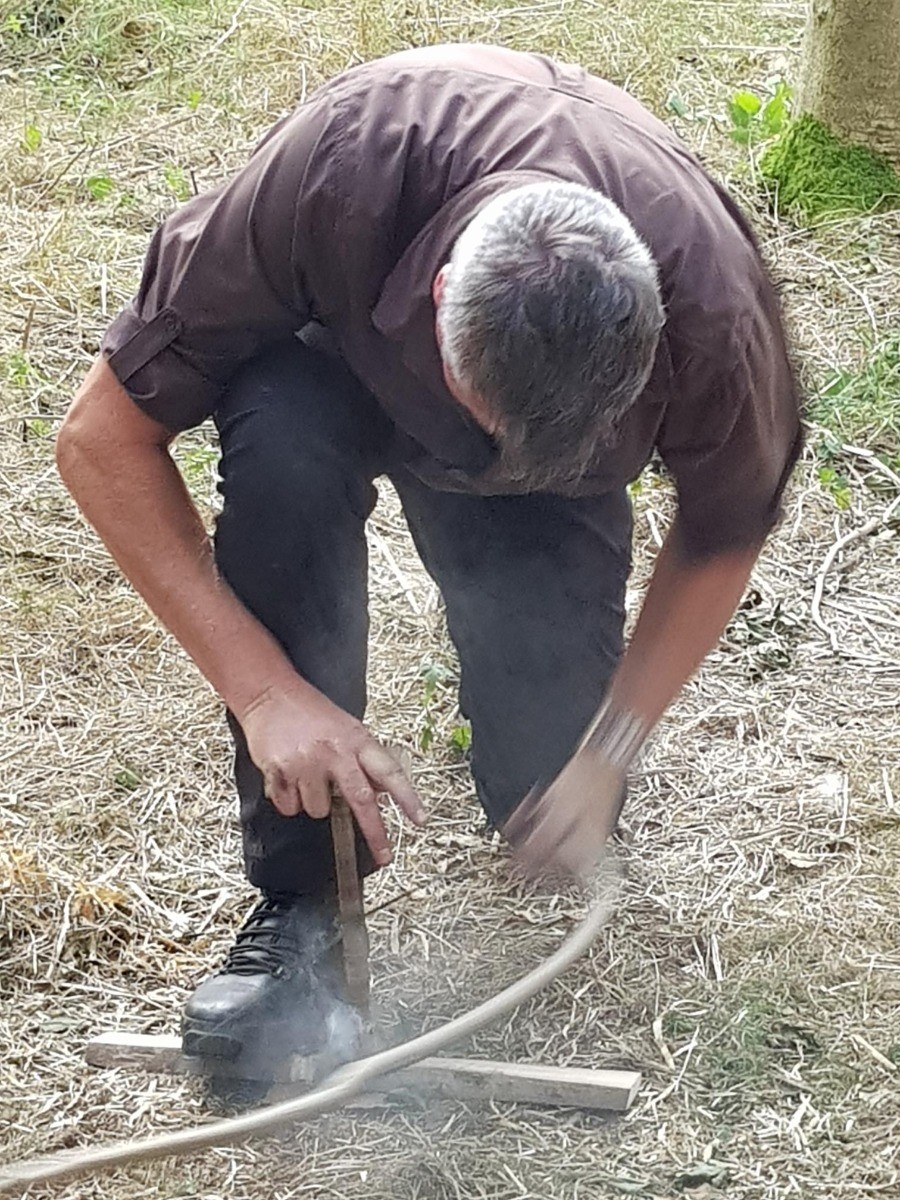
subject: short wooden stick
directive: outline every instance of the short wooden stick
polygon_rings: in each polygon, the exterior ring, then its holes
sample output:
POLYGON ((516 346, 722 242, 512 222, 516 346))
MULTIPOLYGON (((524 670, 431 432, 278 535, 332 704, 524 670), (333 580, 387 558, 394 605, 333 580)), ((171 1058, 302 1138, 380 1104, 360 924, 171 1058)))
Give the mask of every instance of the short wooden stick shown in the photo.
POLYGON ((369 944, 363 905, 362 886, 358 871, 355 825, 350 808, 340 796, 333 796, 331 812, 331 828, 334 852, 347 998, 364 1016, 368 1016, 370 999, 369 944))

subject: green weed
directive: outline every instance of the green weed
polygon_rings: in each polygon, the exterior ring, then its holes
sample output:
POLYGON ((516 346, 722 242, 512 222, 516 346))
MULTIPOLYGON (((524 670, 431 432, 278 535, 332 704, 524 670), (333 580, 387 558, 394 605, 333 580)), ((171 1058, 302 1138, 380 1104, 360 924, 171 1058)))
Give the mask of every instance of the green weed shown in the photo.
MULTIPOLYGON (((423 681, 421 728, 419 734, 419 748, 426 753, 434 743, 437 732, 438 712, 443 694, 456 680, 456 672, 441 662, 433 662, 423 666, 419 673, 423 681)), ((462 721, 456 724, 447 738, 446 744, 448 749, 459 757, 465 757, 470 753, 472 736, 470 722, 462 721)))
POLYGON ((763 177, 776 187, 778 205, 781 211, 791 211, 811 221, 833 212, 874 212, 896 207, 900 200, 900 176, 886 157, 865 146, 846 142, 807 112, 786 126, 783 135, 768 145, 760 160, 760 171, 763 177))
POLYGON ((449 742, 450 747, 463 757, 467 756, 471 749, 472 737, 471 724, 468 722, 463 722, 455 727, 450 735, 449 742))
POLYGON ((0 377, 13 386, 20 388, 25 388, 31 383, 35 375, 35 369, 29 359, 27 353, 21 350, 13 350, 0 359, 0 377))
POLYGON ((684 101, 677 93, 672 92, 668 95, 665 105, 666 111, 682 119, 691 119, 691 113, 684 101))
POLYGON ((192 196, 193 191, 186 172, 180 167, 170 163, 163 166, 163 174, 167 187, 179 202, 184 202, 192 196))
POLYGON ((799 1021, 792 1002, 775 988, 754 987, 737 992, 720 1013, 721 1023, 717 1032, 712 1033, 703 1052, 703 1060, 712 1083, 717 1088, 751 1096, 765 1090, 776 1068, 787 1070, 796 1063, 820 1058, 821 1048, 815 1035, 799 1021))
POLYGON ((42 418, 31 418, 24 421, 23 438, 25 441, 36 438, 43 438, 49 436, 52 431, 52 427, 49 421, 42 418))
POLYGON ((131 767, 126 765, 119 769, 114 776, 114 780, 115 790, 121 793, 129 793, 134 791, 141 786, 143 780, 140 774, 131 767))
POLYGON ((92 175, 85 180, 85 187, 92 199, 99 201, 109 198, 115 190, 115 181, 108 175, 92 175))
POLYGON ((694 1016, 687 1016, 677 1011, 671 1010, 662 1015, 662 1031, 666 1039, 682 1039, 691 1036, 697 1028, 699 1019, 694 1016))
POLYGON ((218 447, 206 441, 191 441, 189 436, 180 441, 176 449, 175 456, 182 475, 190 491, 196 500, 204 503, 208 501, 214 484, 219 460, 218 447))
POLYGON ((771 140, 783 131, 790 117, 792 97, 792 91, 786 83, 782 81, 776 85, 774 94, 767 101, 752 91, 737 91, 728 104, 728 115, 731 123, 730 136, 739 145, 750 147, 771 140))
POLYGON ((753 996, 734 1014, 706 1051, 707 1064, 714 1078, 729 1088, 737 1084, 757 1088, 769 1071, 772 1057, 771 1037, 777 1014, 772 1002, 763 996, 753 996))
MULTIPOLYGON (((895 336, 871 347, 859 369, 834 371, 810 405, 808 414, 811 419, 841 441, 864 446, 881 455, 895 470, 900 468, 900 336, 895 336)), ((826 437, 822 440, 821 447, 826 460, 838 452, 834 440, 826 437)))
POLYGON ((419 745, 422 752, 427 752, 433 744, 436 731, 435 701, 439 691, 446 687, 452 676, 452 672, 441 663, 430 663, 420 668, 420 676, 423 680, 424 685, 422 699, 422 724, 419 737, 419 745))
POLYGON ((43 142, 43 134, 40 128, 33 124, 26 124, 22 139, 24 148, 30 152, 35 152, 40 148, 43 142))
POLYGON ((832 466, 821 466, 817 472, 817 478, 822 487, 833 499, 836 507, 842 511, 846 511, 852 506, 852 490, 846 477, 840 473, 832 466))

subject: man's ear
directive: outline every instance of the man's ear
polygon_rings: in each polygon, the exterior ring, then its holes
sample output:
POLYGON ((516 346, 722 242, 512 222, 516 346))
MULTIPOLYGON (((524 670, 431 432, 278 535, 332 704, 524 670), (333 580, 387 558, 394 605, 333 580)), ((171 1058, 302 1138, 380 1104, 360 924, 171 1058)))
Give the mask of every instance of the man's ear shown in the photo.
POLYGON ((445 285, 451 269, 450 264, 443 264, 434 279, 432 287, 432 294, 434 305, 436 309, 440 306, 444 293, 445 285))

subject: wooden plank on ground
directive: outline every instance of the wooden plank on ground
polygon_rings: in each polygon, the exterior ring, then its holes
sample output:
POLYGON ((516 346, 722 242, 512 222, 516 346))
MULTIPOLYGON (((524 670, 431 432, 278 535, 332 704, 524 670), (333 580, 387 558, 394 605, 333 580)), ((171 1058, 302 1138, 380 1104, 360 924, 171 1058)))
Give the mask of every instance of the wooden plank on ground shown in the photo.
MULTIPOLYGON (((182 1054, 180 1037, 172 1035, 151 1035, 122 1032, 112 1032, 97 1036, 87 1044, 85 1056, 89 1065, 106 1068, 113 1067, 133 1068, 151 1072, 201 1076, 211 1075, 210 1067, 204 1060, 182 1054)), ((307 1057, 294 1055, 283 1060, 274 1071, 266 1071, 262 1078, 273 1079, 280 1084, 301 1083, 307 1086, 327 1072, 332 1063, 324 1056, 307 1057)), ((225 1078, 258 1078, 262 1072, 255 1072, 242 1062, 230 1063, 222 1061, 216 1064, 216 1075, 225 1078)))
MULTIPOLYGON (((373 1081, 367 1095, 385 1096, 399 1092, 413 1092, 427 1097, 574 1107, 624 1113, 633 1102, 641 1085, 641 1075, 635 1071, 569 1068, 468 1059, 436 1057, 373 1081)), ((86 1048, 87 1063, 100 1067, 125 1067, 155 1072, 200 1075, 209 1073, 203 1061, 182 1055, 178 1036, 107 1033, 92 1040, 86 1048)), ((328 1069, 324 1059, 293 1057, 280 1067, 271 1099, 282 1098, 308 1086, 328 1069)), ((219 1071, 234 1077, 246 1076, 246 1070, 219 1071)))
POLYGON ((420 1090, 434 1096, 463 1100, 492 1100, 517 1103, 573 1107, 621 1112, 627 1110, 634 1101, 641 1083, 640 1073, 632 1071, 557 1067, 539 1064, 524 1064, 485 1060, 435 1057, 373 1082, 372 1091, 420 1090))

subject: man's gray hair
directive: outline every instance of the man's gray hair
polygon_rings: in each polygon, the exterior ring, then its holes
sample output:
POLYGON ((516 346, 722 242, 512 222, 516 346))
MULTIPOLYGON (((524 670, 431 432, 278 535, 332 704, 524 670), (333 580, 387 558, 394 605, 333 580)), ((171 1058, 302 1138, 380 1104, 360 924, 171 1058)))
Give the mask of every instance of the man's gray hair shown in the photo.
POLYGON ((496 196, 470 221, 453 248, 438 315, 443 357, 454 380, 481 399, 500 425, 498 436, 505 469, 520 481, 538 488, 565 490, 588 471, 600 448, 614 441, 617 422, 635 401, 649 379, 664 317, 655 263, 625 215, 604 195, 578 184, 550 181, 525 185, 496 196))

